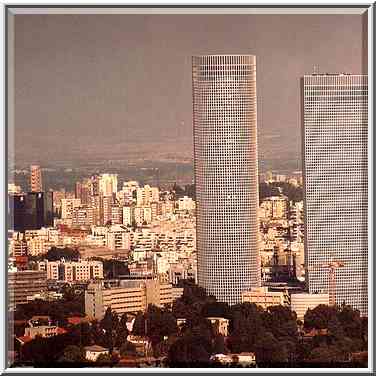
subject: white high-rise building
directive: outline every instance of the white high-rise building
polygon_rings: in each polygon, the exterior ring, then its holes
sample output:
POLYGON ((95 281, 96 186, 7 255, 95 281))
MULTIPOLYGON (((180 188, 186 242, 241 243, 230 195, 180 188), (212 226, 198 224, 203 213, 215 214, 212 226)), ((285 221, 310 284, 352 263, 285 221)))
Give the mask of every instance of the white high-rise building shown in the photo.
POLYGON ((75 209, 81 206, 81 200, 78 198, 71 198, 69 199, 62 199, 61 202, 61 215, 62 219, 72 219, 74 210, 75 209))
POLYGON ((137 206, 146 206, 150 205, 151 202, 158 202, 159 200, 159 189, 156 187, 152 187, 148 185, 146 185, 142 188, 137 188, 137 206))
POLYGON ((103 194, 103 196, 112 196, 112 193, 116 195, 118 186, 118 175, 116 174, 102 174, 100 175, 99 184, 99 192, 103 194))
POLYGON ((258 202, 258 167, 256 111, 256 57, 249 55, 213 55, 193 57, 193 104, 194 150, 196 197, 198 270, 198 283, 219 300, 231 304, 241 303, 241 292, 260 285, 260 276, 258 202))
POLYGON ((367 315, 367 279, 368 249, 367 212, 368 204, 367 193, 368 187, 367 174, 368 83, 366 75, 332 74, 315 74, 306 76, 302 79, 303 99, 304 146, 305 214, 305 264, 307 268, 309 293, 329 293, 329 269, 324 265, 333 260, 343 262, 344 266, 335 270, 335 296, 337 304, 346 303, 360 310, 361 314, 367 315))

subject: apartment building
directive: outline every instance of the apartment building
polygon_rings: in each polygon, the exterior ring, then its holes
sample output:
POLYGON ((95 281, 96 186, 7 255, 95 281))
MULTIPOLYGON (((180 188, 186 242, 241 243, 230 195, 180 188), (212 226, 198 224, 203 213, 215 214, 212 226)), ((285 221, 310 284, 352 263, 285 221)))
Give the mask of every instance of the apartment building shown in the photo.
POLYGON ((173 300, 180 296, 177 292, 182 293, 180 288, 176 293, 171 284, 166 283, 162 283, 157 280, 126 280, 116 281, 116 284, 108 287, 105 282, 91 283, 88 287, 85 293, 85 314, 93 319, 102 319, 108 306, 118 314, 131 313, 144 312, 149 304, 153 304, 157 306, 164 306, 172 304, 173 300))

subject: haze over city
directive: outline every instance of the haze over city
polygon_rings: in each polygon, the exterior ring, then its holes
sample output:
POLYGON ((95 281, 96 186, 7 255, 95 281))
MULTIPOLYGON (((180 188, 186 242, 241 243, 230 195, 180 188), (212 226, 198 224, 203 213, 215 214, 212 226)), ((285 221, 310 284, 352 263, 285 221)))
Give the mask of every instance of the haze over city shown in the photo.
POLYGON ((289 161, 291 168, 300 169, 301 135, 299 77, 312 71, 362 73, 362 19, 360 15, 37 15, 29 16, 17 15, 15 23, 15 158, 17 168, 37 163, 50 167, 61 161, 73 162, 109 160, 130 161, 152 154, 154 160, 176 160, 191 163, 193 153, 191 87, 191 56, 197 54, 228 53, 257 55, 258 133, 260 163, 268 162, 268 168, 279 168, 280 161, 289 161))

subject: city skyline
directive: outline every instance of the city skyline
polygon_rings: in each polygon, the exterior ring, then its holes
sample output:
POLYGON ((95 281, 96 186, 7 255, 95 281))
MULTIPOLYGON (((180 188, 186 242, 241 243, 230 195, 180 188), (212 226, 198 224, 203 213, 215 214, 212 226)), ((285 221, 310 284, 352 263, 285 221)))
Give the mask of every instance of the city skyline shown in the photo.
POLYGON ((7 367, 125 367, 190 368, 195 367, 306 368, 364 368, 369 366, 370 332, 368 302, 368 100, 367 33, 369 12, 351 7, 339 11, 327 8, 254 9, 249 13, 240 7, 224 15, 205 8, 179 9, 175 7, 140 8, 80 9, 45 9, 35 6, 32 15, 22 8, 7 12, 7 110, 8 164, 6 277, 7 367))

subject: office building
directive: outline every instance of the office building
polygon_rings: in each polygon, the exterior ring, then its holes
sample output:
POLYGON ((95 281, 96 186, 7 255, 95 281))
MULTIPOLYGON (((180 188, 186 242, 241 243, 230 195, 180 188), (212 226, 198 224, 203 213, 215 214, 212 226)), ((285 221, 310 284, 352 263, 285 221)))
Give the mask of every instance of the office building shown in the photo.
POLYGON ((28 302, 27 297, 32 296, 38 293, 43 293, 47 291, 47 286, 46 271, 25 270, 20 271, 13 271, 8 273, 8 305, 9 309, 13 309, 19 304, 25 304, 28 302))
MULTIPOLYGON (((119 315, 126 313, 135 313, 145 311, 150 303, 151 304, 162 307, 172 304, 173 300, 181 295, 174 293, 175 288, 170 284, 166 283, 162 283, 157 280, 122 280, 114 281, 115 286, 111 285, 107 286, 105 282, 99 283, 94 283, 90 284, 85 292, 85 314, 90 318, 99 320, 103 318, 106 310, 109 307, 119 315)), ((182 293, 181 288, 178 292, 182 293)))
POLYGON ((35 230, 44 227, 52 226, 53 222, 53 192, 28 192, 30 193, 15 195, 8 195, 8 201, 9 227, 16 231, 35 230))
POLYGON ((368 129, 368 91, 367 76, 343 74, 315 74, 305 76, 302 80, 302 103, 304 147, 304 179, 305 201, 304 205, 305 229, 305 264, 307 268, 309 293, 329 293, 329 269, 325 266, 332 260, 343 262, 344 266, 335 270, 335 292, 336 303, 340 305, 344 302, 359 310, 362 315, 367 315, 368 235, 367 225, 368 207, 367 135, 368 129))
POLYGON ((244 291, 242 294, 242 303, 253 303, 265 309, 271 306, 285 305, 287 300, 285 292, 280 291, 269 291, 268 287, 260 287, 258 288, 252 288, 248 291, 244 291))
POLYGON ((101 261, 87 260, 82 260, 75 262, 68 262, 64 261, 42 261, 38 263, 38 269, 41 270, 46 271, 48 280, 58 280, 68 282, 76 282, 87 281, 97 279, 103 279, 103 265, 101 261))
POLYGON ((30 182, 31 192, 41 192, 43 191, 42 180, 41 170, 40 166, 36 165, 32 165, 31 168, 31 173, 30 182))
POLYGON ((194 154, 196 194, 198 272, 198 284, 219 300, 231 304, 241 303, 241 291, 260 286, 260 266, 258 242, 259 223, 258 218, 258 167, 256 111, 256 56, 246 55, 193 56, 193 114, 194 136, 194 154))
POLYGON ((302 293, 292 293, 291 296, 291 310, 297 314, 297 319, 303 321, 305 315, 308 309, 313 309, 320 305, 329 305, 329 294, 327 293, 316 294, 302 293))

